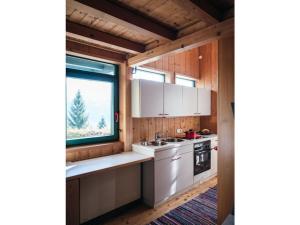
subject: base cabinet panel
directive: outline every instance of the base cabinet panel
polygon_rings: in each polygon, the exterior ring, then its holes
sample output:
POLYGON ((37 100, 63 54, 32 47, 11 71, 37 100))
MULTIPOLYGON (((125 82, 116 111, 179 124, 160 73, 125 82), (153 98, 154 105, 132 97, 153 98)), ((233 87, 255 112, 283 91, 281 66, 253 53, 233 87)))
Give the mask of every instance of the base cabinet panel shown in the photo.
POLYGON ((182 154, 179 156, 181 157, 178 161, 178 168, 176 182, 176 192, 179 192, 192 185, 193 183, 193 152, 188 152, 190 153, 182 154))
POLYGON ((217 156, 218 152, 216 150, 212 150, 211 153, 211 172, 213 175, 217 173, 217 156))
POLYGON ((79 191, 79 179, 74 179, 76 180, 71 180, 66 182, 66 225, 79 225, 80 223, 80 210, 79 191))
POLYGON ((159 157, 151 162, 147 162, 143 164, 143 198, 145 203, 150 206, 153 207, 163 202, 172 196, 185 189, 193 184, 193 145, 170 149, 159 152, 161 156, 162 154, 169 157, 159 157))
POLYGON ((104 172, 103 173, 82 177, 80 181, 80 223, 83 223, 102 215, 117 208, 121 206, 139 199, 141 194, 140 171, 140 164, 139 164, 104 172))
POLYGON ((171 158, 167 158, 155 162, 155 189, 154 187, 155 193, 155 203, 162 201, 166 199, 170 196, 176 193, 176 178, 178 171, 178 162, 176 161, 172 161, 172 159, 171 158))

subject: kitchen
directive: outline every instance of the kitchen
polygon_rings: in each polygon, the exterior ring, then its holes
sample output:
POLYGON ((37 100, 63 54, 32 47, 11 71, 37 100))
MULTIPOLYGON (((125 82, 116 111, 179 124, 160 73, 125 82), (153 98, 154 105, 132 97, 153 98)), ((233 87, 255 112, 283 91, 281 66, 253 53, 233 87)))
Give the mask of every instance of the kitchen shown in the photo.
POLYGON ((168 225, 299 224, 300 185, 299 142, 300 106, 297 102, 300 91, 299 60, 300 45, 299 20, 300 1, 173 0, 72 0, 47 2, 33 0, 29 1, 3 1, 1 15, 0 87, 1 103, 1 159, 0 168, 1 174, 0 199, 2 224, 61 225, 168 225))
MULTIPOLYGON (((75 1, 71 0, 67 2, 66 45, 66 99, 67 103, 66 196, 66 225, 89 224, 145 224, 165 219, 173 211, 184 205, 187 198, 182 196, 193 196, 187 204, 208 194, 215 196, 209 204, 215 209, 209 214, 201 212, 211 206, 205 205, 204 208, 194 214, 194 223, 208 223, 217 224, 218 220, 225 221, 229 217, 232 221, 233 199, 217 210, 223 204, 217 204, 217 186, 222 182, 222 173, 218 168, 226 166, 233 169, 232 161, 225 161, 225 165, 220 164, 219 148, 223 143, 220 135, 233 142, 233 127, 222 129, 220 121, 230 120, 233 125, 233 38, 234 22, 232 13, 219 21, 191 0, 186 5, 179 1, 170 0, 159 6, 150 2, 142 8, 137 1, 128 1, 120 2, 106 1, 100 4, 86 0, 75 1), (167 7, 177 9, 176 14, 170 19, 163 9, 167 7), (157 12, 160 16, 149 13, 149 7, 159 7, 157 12), (220 114, 219 104, 226 104, 224 113, 220 114), (229 95, 220 95, 220 91, 230 90, 229 95), (159 23, 157 18, 161 18, 164 24, 159 23), (107 27, 114 23, 113 30, 107 27), (171 27, 171 23, 178 23, 175 27, 171 27), (171 201, 177 202, 169 207, 171 201), (129 36, 128 30, 134 35, 129 36), (137 213, 143 209, 143 214, 137 213), (184 16, 182 20, 177 16, 184 16)), ((183 213, 178 220, 188 219, 183 213)), ((226 155, 232 150, 230 145, 228 151, 223 151, 226 155)), ((230 187, 233 183, 224 183, 230 187)), ((222 201, 222 193, 218 199, 222 201)))

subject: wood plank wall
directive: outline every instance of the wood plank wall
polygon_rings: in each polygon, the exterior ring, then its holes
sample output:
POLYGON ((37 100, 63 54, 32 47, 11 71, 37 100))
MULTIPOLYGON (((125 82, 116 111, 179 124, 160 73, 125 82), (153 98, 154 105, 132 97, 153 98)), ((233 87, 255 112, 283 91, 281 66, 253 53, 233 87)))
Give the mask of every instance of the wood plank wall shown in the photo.
POLYGON ((167 72, 171 74, 171 83, 174 83, 174 77, 175 73, 178 74, 184 75, 191 78, 195 79, 199 79, 199 52, 198 48, 196 48, 180 53, 171 55, 163 56, 161 59, 154 62, 143 65, 143 67, 151 68, 157 70, 167 72))
POLYGON ((141 140, 145 138, 148 140, 154 140, 155 136, 155 132, 159 132, 164 135, 167 136, 172 137, 179 136, 181 135, 176 133, 176 129, 180 128, 184 130, 185 131, 190 129, 199 130, 200 128, 200 121, 199 117, 174 117, 170 118, 133 118, 133 143, 139 142, 141 140))
POLYGON ((121 153, 124 149, 124 144, 125 143, 117 141, 119 142, 114 142, 102 144, 98 144, 88 145, 77 147, 71 147, 67 148, 66 155, 66 161, 70 161, 71 162, 89 159, 104 156, 121 153))
POLYGON ((199 47, 199 54, 201 58, 199 66, 200 66, 200 79, 197 87, 203 87, 211 89, 211 116, 201 116, 201 129, 210 129, 213 133, 217 133, 217 104, 218 82, 218 41, 214 41, 206 45, 199 47))
POLYGON ((234 118, 231 106, 231 104, 234 100, 234 37, 219 40, 219 84, 218 107, 218 134, 219 138, 218 155, 218 224, 222 224, 224 220, 231 211, 234 204, 234 118))

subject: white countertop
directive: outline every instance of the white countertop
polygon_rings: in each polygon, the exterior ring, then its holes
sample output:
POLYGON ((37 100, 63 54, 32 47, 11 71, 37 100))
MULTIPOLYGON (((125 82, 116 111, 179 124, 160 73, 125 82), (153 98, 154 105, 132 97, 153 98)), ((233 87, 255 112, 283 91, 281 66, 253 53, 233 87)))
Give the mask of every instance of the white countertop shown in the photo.
POLYGON ((106 170, 108 170, 138 163, 144 162, 152 159, 153 157, 135 152, 131 151, 132 152, 125 152, 118 154, 107 156, 91 159, 80 161, 69 163, 67 163, 66 168, 66 176, 67 180, 78 178, 84 176, 92 174, 90 173, 102 172, 106 170))
MULTIPOLYGON (((133 150, 133 151, 138 148, 138 149, 142 149, 144 154, 146 154, 148 153, 144 151, 149 151, 156 152, 165 150, 182 146, 188 145, 192 145, 192 144, 201 142, 213 139, 213 138, 217 138, 217 135, 215 134, 211 134, 213 135, 208 135, 201 137, 203 138, 195 139, 185 139, 184 141, 180 142, 169 142, 165 145, 159 146, 154 146, 150 145, 146 146, 139 143, 132 144, 133 150)), ((152 156, 151 152, 148 154, 152 156)))

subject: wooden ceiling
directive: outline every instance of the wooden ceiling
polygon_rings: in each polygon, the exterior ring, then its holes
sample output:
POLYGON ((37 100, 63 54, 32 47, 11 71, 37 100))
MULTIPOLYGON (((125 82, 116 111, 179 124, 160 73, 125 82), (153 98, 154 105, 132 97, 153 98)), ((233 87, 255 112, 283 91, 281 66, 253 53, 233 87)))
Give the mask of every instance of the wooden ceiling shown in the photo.
POLYGON ((233 0, 170 0, 75 0, 67 0, 66 9, 66 16, 67 22, 66 26, 67 36, 67 41, 72 41, 84 44, 89 44, 105 50, 111 50, 118 53, 123 54, 128 58, 171 42, 213 25, 217 24, 221 21, 234 16, 229 13, 233 9, 233 0))

